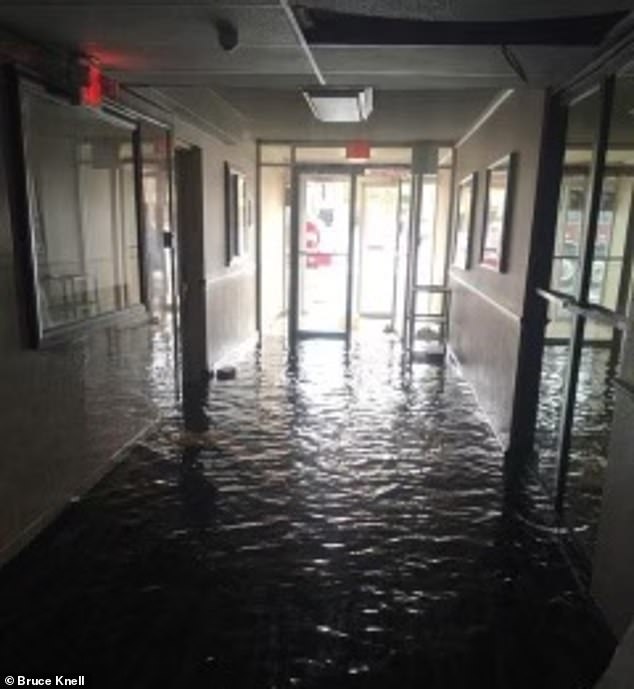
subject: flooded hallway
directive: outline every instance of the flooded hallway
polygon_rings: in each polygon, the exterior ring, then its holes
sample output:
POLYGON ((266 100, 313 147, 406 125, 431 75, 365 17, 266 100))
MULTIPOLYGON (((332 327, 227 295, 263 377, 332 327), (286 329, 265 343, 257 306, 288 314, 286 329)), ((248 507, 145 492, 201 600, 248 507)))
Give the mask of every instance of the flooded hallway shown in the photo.
POLYGON ((360 341, 347 354, 341 342, 309 340, 301 345, 296 365, 289 368, 280 337, 268 337, 259 352, 249 352, 239 364, 236 382, 212 384, 206 394, 195 391, 184 416, 171 409, 153 433, 130 448, 127 459, 0 574, 2 665, 37 669, 44 677, 53 669, 96 677, 98 686, 339 687, 535 687, 573 687, 600 674, 612 651, 613 639, 560 552, 556 525, 536 486, 513 487, 503 476, 501 450, 466 383, 453 369, 425 364, 403 370, 396 341, 360 341))
POLYGON ((513 7, 499 0, 360 2, 352 0, 141 0, 14 0, 0 5, 0 681, 9 686, 260 689, 339 688, 634 689, 633 401, 634 383, 634 15, 630 0, 541 0, 513 7))

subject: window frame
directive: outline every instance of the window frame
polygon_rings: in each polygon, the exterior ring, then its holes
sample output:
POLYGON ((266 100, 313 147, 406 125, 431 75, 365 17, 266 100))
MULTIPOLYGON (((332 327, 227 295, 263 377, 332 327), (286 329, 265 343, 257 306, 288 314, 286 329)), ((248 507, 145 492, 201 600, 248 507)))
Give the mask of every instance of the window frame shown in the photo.
MULTIPOLYGON (((564 294, 552 288, 550 278, 555 252, 557 220, 553 227, 553 247, 547 256, 548 266, 548 285, 537 286, 536 295, 545 303, 552 303, 570 313, 572 321, 567 367, 563 394, 555 472, 554 507, 558 514, 563 516, 566 504, 566 494, 577 389, 586 321, 595 320, 611 327, 616 331, 621 331, 625 324, 624 316, 588 302, 590 289, 596 239, 605 173, 616 75, 612 74, 601 79, 591 87, 563 98, 561 104, 566 112, 566 126, 560 143, 562 164, 558 182, 559 189, 566 173, 563 161, 567 141, 570 108, 598 93, 598 119, 593 141, 586 205, 582 220, 579 253, 579 274, 573 294, 564 294)), ((540 346, 544 348, 546 341, 544 323, 540 346)))
POLYGON ((224 166, 225 246, 225 266, 229 267, 242 261, 249 254, 248 237, 252 219, 251 203, 248 192, 247 176, 243 170, 226 160, 224 166), (240 183, 242 183, 242 213, 240 213, 240 183))
POLYGON ((517 154, 515 151, 511 151, 488 166, 485 173, 484 188, 484 200, 482 214, 482 228, 479 253, 479 267, 499 273, 506 273, 508 254, 508 238, 514 203, 514 192, 517 154), (496 265, 491 265, 485 262, 485 253, 489 230, 489 212, 491 205, 491 193, 492 189, 491 182, 493 173, 501 170, 506 172, 505 197, 502 212, 500 232, 496 247, 497 259, 496 265))

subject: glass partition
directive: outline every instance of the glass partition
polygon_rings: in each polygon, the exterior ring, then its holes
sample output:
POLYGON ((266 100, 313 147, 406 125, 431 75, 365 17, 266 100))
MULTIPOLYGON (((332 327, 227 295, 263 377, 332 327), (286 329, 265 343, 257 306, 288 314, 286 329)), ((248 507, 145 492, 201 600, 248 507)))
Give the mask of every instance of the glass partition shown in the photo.
POLYGON ((589 195, 590 174, 599 122, 600 102, 599 90, 593 92, 570 106, 569 110, 564 159, 564 169, 561 181, 555 247, 552 264, 551 286, 553 290, 574 296, 577 286, 581 246, 582 246, 584 221, 589 195))
POLYGON ((543 350, 540 392, 535 438, 541 475, 567 525, 571 527, 587 556, 592 557, 596 541, 615 401, 614 388, 619 371, 624 327, 623 317, 630 309, 632 247, 634 242, 633 192, 634 187, 634 83, 630 78, 603 81, 601 88, 570 104, 550 285, 541 295, 548 300, 548 322, 543 350))
POLYGON ((573 323, 571 314, 555 302, 549 302, 548 307, 549 328, 551 337, 547 340, 543 349, 539 393, 539 401, 535 435, 535 447, 538 457, 538 471, 549 493, 554 496, 556 489, 556 477, 560 432, 562 421, 570 352, 570 341, 573 323))
POLYGON ((592 279, 588 301, 615 312, 624 313, 629 300, 631 272, 630 258, 631 230, 634 226, 634 209, 632 204, 634 189, 634 120, 632 113, 634 106, 634 80, 628 78, 616 80, 606 155, 606 170, 602 185, 602 199, 593 254, 592 279))
POLYGON ((579 374, 576 386, 565 504, 567 520, 588 554, 592 555, 596 539, 601 508, 604 479, 608 456, 610 432, 614 410, 615 390, 614 381, 620 358, 620 333, 604 326, 608 333, 604 336, 613 346, 598 346, 591 340, 592 334, 586 330, 579 367, 579 374))
POLYGON ((281 165, 291 165, 291 152, 292 148, 290 145, 274 144, 262 144, 260 147, 260 164, 281 165))
POLYGON ((298 332, 305 335, 345 335, 347 331, 347 317, 349 300, 350 230, 352 195, 352 174, 301 172, 299 176, 299 248, 298 253, 299 283, 298 306, 298 332))
POLYGON ((295 151, 295 158, 297 163, 306 163, 343 164, 347 163, 346 152, 345 146, 324 146, 320 147, 316 146, 298 146, 295 151))
POLYGON ((369 163, 383 165, 411 165, 412 151, 411 147, 371 146, 368 159, 349 159, 346 154, 346 149, 345 145, 335 146, 312 146, 305 145, 295 147, 295 158, 298 163, 350 164, 365 164, 369 163))
POLYGON ((147 304, 154 319, 160 320, 167 311, 173 291, 171 282, 173 274, 172 255, 169 242, 165 242, 165 235, 171 232, 170 209, 170 155, 169 134, 167 130, 161 127, 144 121, 140 126, 142 191, 143 196, 145 289, 147 297, 147 304))
POLYGON ((360 176, 357 181, 358 225, 360 249, 359 254, 358 309, 361 316, 391 318, 394 310, 395 288, 396 254, 399 229, 399 216, 401 199, 400 190, 400 175, 380 175, 360 176))

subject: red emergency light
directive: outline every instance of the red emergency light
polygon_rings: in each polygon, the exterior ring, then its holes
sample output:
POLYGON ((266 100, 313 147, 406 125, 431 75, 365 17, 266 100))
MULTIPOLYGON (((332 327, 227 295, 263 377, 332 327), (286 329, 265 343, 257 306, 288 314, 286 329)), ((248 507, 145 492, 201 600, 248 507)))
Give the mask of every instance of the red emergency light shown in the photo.
POLYGON ((103 92, 102 75, 100 70, 94 64, 88 65, 87 76, 87 83, 82 86, 80 90, 80 101, 82 105, 93 107, 97 107, 101 105, 103 100, 103 92))
POLYGON ((86 76, 86 80, 80 89, 80 103, 85 106, 92 107, 100 107, 105 97, 112 100, 116 100, 119 94, 119 86, 118 82, 102 74, 101 70, 94 64, 91 64, 87 66, 86 76))

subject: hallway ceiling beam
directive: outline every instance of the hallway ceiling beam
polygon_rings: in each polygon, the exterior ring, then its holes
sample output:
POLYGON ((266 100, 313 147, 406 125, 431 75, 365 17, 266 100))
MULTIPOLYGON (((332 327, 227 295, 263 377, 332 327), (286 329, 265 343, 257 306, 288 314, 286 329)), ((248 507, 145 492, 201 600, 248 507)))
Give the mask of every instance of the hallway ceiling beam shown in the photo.
POLYGON ((290 25, 297 38, 299 44, 312 68, 315 77, 320 85, 326 85, 326 81, 307 42, 305 38, 304 33, 298 22, 296 17, 287 0, 280 0, 280 5, 284 11, 290 25))

